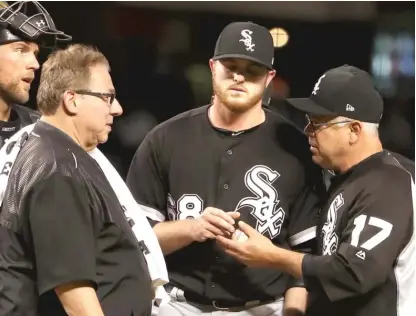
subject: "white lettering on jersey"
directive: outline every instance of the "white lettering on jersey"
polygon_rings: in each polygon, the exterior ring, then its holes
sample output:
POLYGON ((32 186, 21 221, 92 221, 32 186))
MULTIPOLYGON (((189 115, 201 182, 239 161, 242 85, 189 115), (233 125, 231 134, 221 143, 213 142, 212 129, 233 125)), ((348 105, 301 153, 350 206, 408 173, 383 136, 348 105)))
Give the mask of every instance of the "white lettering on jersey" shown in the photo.
POLYGON ((246 172, 245 177, 245 186, 257 197, 247 197, 240 200, 236 208, 236 211, 246 206, 252 209, 251 213, 257 220, 256 230, 263 234, 267 231, 272 239, 279 235, 281 230, 285 215, 284 211, 281 207, 277 208, 279 203, 277 190, 272 185, 275 180, 280 177, 280 174, 266 166, 256 165, 246 172))
POLYGON ((328 212, 326 221, 322 229, 323 239, 323 255, 330 255, 336 251, 338 246, 338 237, 335 231, 338 215, 337 217, 337 212, 340 207, 344 205, 344 201, 342 192, 335 197, 330 206, 328 212))

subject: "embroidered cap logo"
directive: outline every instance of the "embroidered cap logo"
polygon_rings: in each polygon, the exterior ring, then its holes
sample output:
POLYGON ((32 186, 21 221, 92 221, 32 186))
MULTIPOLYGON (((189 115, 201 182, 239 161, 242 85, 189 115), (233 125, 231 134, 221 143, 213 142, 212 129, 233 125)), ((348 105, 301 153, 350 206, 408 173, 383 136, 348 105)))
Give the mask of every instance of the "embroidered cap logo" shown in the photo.
POLYGON ((253 34, 253 31, 246 29, 244 30, 242 30, 241 35, 244 37, 238 41, 241 42, 243 42, 246 47, 246 50, 254 52, 255 43, 254 45, 252 42, 252 38, 251 34, 253 34))

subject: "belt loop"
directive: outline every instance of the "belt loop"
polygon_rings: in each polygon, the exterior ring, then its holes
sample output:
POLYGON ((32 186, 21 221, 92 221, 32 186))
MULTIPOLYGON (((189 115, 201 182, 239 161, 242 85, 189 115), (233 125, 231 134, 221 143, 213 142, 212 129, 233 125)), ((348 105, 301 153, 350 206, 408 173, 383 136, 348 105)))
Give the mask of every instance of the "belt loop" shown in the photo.
POLYGON ((174 286, 171 290, 169 294, 172 299, 177 301, 180 302, 186 302, 186 299, 184 295, 184 291, 174 286))
POLYGON ((231 309, 229 308, 224 308, 217 305, 216 301, 213 301, 212 303, 213 307, 217 309, 218 310, 226 311, 231 309))
POLYGON ((186 297, 185 299, 184 291, 180 289, 177 289, 177 294, 176 292, 177 300, 180 302, 186 302, 186 297))
POLYGON ((177 292, 178 288, 174 287, 172 287, 171 291, 169 293, 170 297, 175 300, 177 300, 177 292))
POLYGON ((248 301, 245 303, 245 307, 251 307, 258 306, 262 303, 261 302, 260 300, 254 300, 252 301, 248 301))

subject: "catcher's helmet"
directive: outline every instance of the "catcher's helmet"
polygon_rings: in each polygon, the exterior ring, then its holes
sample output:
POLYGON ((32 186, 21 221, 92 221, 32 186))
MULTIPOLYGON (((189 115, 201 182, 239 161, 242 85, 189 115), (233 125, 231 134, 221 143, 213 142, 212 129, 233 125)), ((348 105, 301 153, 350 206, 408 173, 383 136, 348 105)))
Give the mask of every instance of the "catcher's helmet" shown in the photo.
POLYGON ((72 37, 56 29, 56 27, 51 17, 44 7, 37 1, 17 1, 10 5, 3 1, 0 4, 0 45, 16 41, 32 41, 37 43, 43 47, 48 47, 52 48, 56 46, 57 42, 66 41, 70 41, 72 37))

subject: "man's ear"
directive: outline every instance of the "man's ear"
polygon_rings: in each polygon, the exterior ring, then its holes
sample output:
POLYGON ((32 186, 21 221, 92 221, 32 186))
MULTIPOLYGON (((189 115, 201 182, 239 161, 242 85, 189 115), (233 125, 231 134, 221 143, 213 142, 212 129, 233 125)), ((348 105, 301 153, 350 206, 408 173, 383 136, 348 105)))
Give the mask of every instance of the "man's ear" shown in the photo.
POLYGON ((77 97, 76 93, 70 90, 68 90, 64 92, 63 97, 63 105, 66 111, 71 114, 73 115, 77 114, 79 110, 79 106, 78 106, 76 101, 77 97))
POLYGON ((355 121, 351 123, 350 124, 350 140, 349 138, 350 144, 352 144, 356 143, 362 131, 363 127, 361 122, 355 121))
POLYGON ((274 70, 270 70, 272 71, 268 71, 268 75, 266 81, 266 86, 267 88, 275 76, 276 75, 276 71, 274 70))
POLYGON ((210 59, 209 62, 209 66, 211 70, 212 76, 214 75, 215 71, 215 61, 212 59, 210 59))

